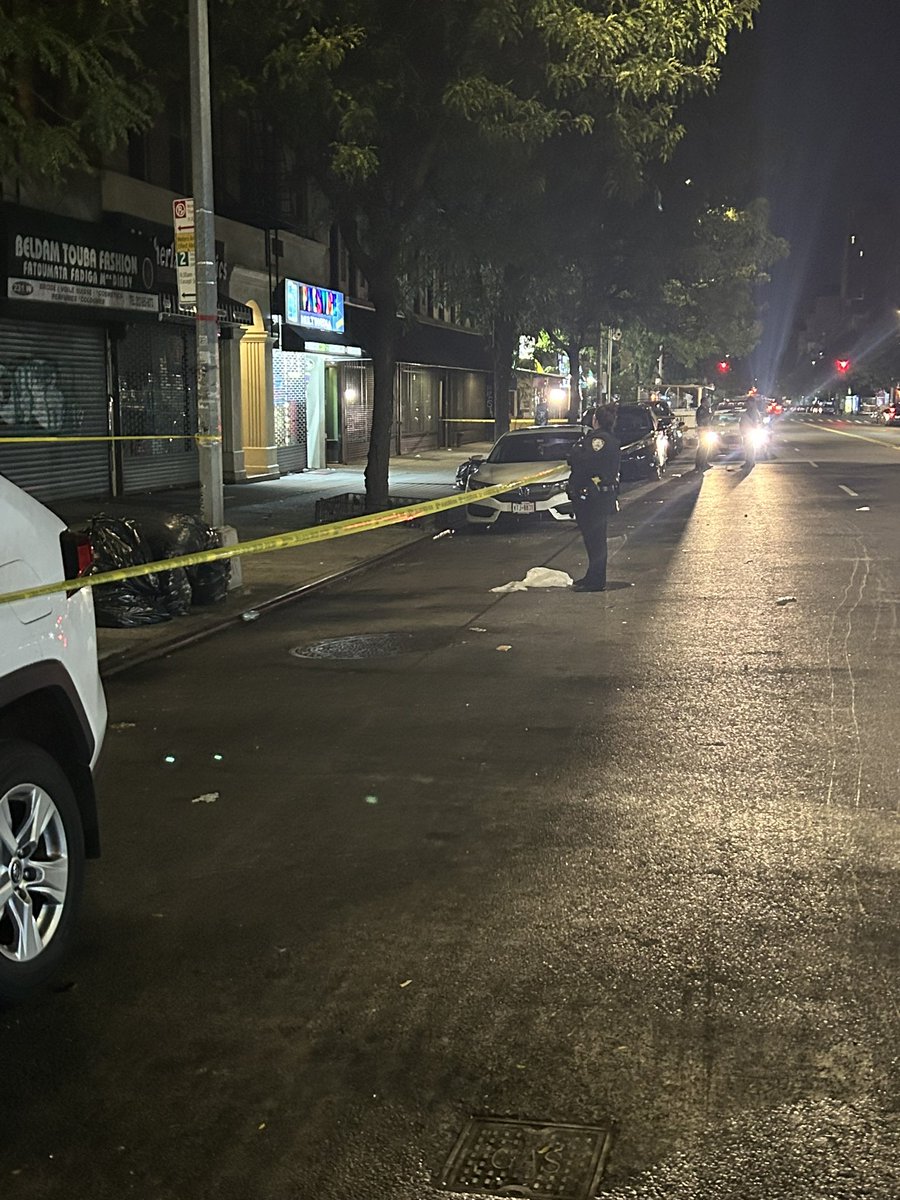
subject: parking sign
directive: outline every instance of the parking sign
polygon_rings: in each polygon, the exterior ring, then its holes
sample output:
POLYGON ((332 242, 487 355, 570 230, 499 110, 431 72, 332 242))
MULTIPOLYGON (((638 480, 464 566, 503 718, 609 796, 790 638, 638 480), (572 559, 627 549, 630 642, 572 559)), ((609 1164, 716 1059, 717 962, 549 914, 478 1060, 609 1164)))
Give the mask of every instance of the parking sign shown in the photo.
POLYGON ((195 307, 197 302, 195 251, 194 202, 192 198, 182 198, 173 200, 174 243, 178 296, 180 306, 195 307))

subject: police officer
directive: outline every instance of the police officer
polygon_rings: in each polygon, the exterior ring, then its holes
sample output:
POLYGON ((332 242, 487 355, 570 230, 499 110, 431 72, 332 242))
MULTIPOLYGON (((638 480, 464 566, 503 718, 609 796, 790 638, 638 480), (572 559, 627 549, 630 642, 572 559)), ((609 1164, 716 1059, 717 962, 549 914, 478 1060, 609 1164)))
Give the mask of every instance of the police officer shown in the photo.
POLYGON ((591 427, 575 445, 569 457, 571 471, 567 489, 588 556, 588 568, 584 577, 574 583, 574 590, 588 592, 605 591, 608 553, 607 544, 607 524, 609 516, 616 511, 620 463, 620 444, 613 432, 616 416, 614 405, 589 408, 582 421, 591 427))
POLYGON ((709 441, 704 432, 710 428, 712 421, 712 415, 709 405, 709 400, 705 393, 701 397, 700 403, 696 412, 697 444, 694 471, 701 473, 708 469, 709 447, 709 441))
POLYGON ((740 416, 739 425, 744 451, 744 469, 750 470, 756 463, 759 430, 763 427, 762 419, 756 399, 751 397, 747 402, 745 410, 740 416))

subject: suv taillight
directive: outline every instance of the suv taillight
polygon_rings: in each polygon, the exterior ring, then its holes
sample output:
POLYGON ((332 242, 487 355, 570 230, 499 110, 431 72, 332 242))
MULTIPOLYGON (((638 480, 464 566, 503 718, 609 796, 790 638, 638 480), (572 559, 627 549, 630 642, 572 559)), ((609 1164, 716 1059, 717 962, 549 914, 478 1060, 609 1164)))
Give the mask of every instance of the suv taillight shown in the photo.
POLYGON ((60 542, 63 562, 64 576, 68 581, 87 574, 93 563, 93 554, 90 540, 87 534, 68 530, 64 530, 60 535, 60 542))

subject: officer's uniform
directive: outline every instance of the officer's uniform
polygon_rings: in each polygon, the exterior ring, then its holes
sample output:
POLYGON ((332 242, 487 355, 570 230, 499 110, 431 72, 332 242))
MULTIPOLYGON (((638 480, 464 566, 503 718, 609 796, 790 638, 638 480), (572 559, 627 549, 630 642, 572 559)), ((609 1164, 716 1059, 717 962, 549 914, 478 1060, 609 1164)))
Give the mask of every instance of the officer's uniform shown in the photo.
POLYGON ((756 447, 754 439, 757 430, 762 424, 762 418, 755 404, 749 404, 747 408, 740 416, 739 425, 744 451, 744 466, 755 466, 756 458, 756 447))
POLYGON ((704 436, 704 430, 709 429, 712 423, 712 412, 702 404, 696 411, 696 425, 698 432, 698 440, 695 461, 695 470, 704 471, 708 468, 709 447, 704 436))
POLYGON ((607 524, 609 516, 616 511, 620 463, 620 443, 606 428, 590 429, 576 444, 569 457, 571 473, 567 489, 588 556, 589 564, 584 578, 575 584, 582 590, 603 590, 606 586, 607 558, 607 524))

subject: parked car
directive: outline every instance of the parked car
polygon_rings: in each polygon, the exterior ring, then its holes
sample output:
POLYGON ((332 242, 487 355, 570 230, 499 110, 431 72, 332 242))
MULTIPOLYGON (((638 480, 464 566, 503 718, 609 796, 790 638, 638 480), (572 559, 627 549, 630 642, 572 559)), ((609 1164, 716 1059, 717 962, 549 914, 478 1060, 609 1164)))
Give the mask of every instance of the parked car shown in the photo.
POLYGON ((480 463, 484 461, 485 456, 481 454, 472 456, 460 463, 457 469, 455 479, 455 486, 461 490, 465 490, 470 476, 474 473, 480 463))
POLYGON ((495 524, 501 516, 537 518, 544 514, 558 521, 574 521, 573 507, 564 489, 570 470, 567 460, 573 446, 585 432, 579 424, 534 427, 511 431, 501 436, 485 458, 474 462, 474 469, 467 474, 464 487, 474 500, 466 506, 467 523, 487 526, 495 524), (501 485, 555 465, 559 469, 546 480, 494 496, 477 498, 478 489, 501 485))
MULTIPOLYGON (((96 637, 91 589, 82 588, 0 604, 0 1001, 19 1001, 45 983, 55 970, 71 942, 84 878, 85 859, 100 853, 94 775, 106 727, 106 704, 98 669, 96 637)), ((0 595, 76 577, 90 566, 89 541, 69 531, 61 520, 31 496, 0 475, 0 595)))
POLYGON ((658 426, 665 431, 668 443, 667 459, 673 459, 682 451, 684 442, 684 421, 676 415, 667 401, 656 401, 649 404, 651 411, 656 419, 658 426))
POLYGON ((621 475, 623 479, 648 478, 659 478, 666 464, 668 452, 668 437, 647 404, 621 404, 618 408, 615 429, 615 433, 621 445, 621 475))
POLYGON ((886 406, 881 409, 879 415, 881 423, 889 426, 900 425, 900 406, 892 405, 894 406, 886 406))

